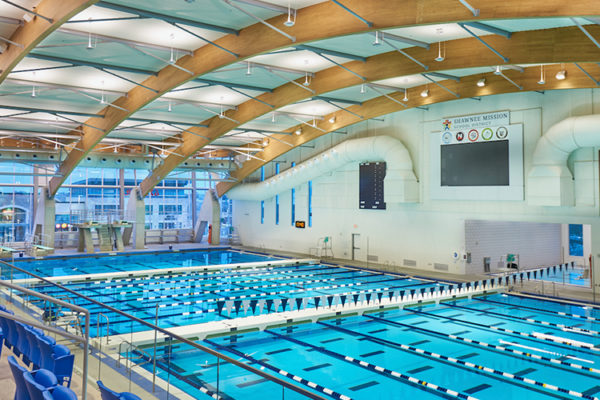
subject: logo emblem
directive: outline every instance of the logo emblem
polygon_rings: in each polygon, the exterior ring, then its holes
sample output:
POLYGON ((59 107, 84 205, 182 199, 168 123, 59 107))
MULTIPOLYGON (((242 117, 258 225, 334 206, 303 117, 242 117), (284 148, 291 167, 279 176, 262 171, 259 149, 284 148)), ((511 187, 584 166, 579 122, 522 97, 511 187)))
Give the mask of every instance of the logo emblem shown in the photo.
POLYGON ((496 135, 498 139, 504 139, 508 136, 508 132, 507 128, 503 127, 499 127, 496 132, 496 135))
POLYGON ((456 140, 460 142, 463 141, 464 137, 464 133, 463 132, 460 132, 456 133, 456 140))
POLYGON ((445 144, 449 144, 452 140, 452 134, 449 132, 445 132, 442 136, 442 142, 445 144))
POLYGON ((451 128, 451 121, 450 121, 447 119, 442 123, 444 127, 444 130, 450 130, 451 128))
POLYGON ((481 135, 482 139, 487 141, 491 139, 493 137, 493 133, 492 129, 488 128, 486 128, 482 131, 481 135))
POLYGON ((479 132, 475 129, 471 129, 468 134, 468 139, 472 142, 476 142, 479 137, 479 132))

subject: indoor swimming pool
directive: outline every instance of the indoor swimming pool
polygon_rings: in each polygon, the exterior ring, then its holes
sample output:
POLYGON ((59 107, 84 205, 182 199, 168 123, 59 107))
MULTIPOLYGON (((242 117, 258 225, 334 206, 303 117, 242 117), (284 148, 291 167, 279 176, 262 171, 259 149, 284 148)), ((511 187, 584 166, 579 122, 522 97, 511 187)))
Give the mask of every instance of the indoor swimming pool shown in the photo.
MULTIPOLYGON (((552 399, 577 398, 594 399, 600 397, 600 309, 509 295, 494 294, 470 300, 445 301, 438 306, 410 306, 402 310, 394 310, 248 333, 205 340, 201 342, 225 354, 248 363, 281 378, 290 379, 325 397, 348 399, 460 398, 467 399, 552 399)), ((157 351, 158 376, 197 398, 208 398, 205 393, 214 393, 218 385, 220 396, 225 399, 264 399, 280 387, 231 364, 221 362, 218 373, 215 359, 185 345, 161 346, 157 351)), ((132 352, 135 359, 144 361, 142 368, 152 369, 152 349, 138 348, 132 352)), ((285 394, 286 399, 301 398, 290 391, 285 394)))
MULTIPOLYGON (((49 257, 42 260, 34 259, 14 260, 16 266, 43 277, 51 277, 90 274, 125 272, 202 265, 214 265, 240 263, 263 262, 280 259, 259 254, 234 250, 229 248, 220 248, 222 249, 168 251, 135 253, 112 255, 49 257)), ((2 279, 21 279, 30 277, 14 270, 12 277, 10 269, 2 267, 2 279)))
MULTIPOLYGON (((203 323, 217 320, 289 310, 293 308, 311 308, 321 301, 324 305, 330 295, 344 295, 348 298, 356 294, 372 293, 373 297, 392 291, 429 289, 438 286, 437 282, 321 264, 303 264, 289 266, 256 268, 240 270, 231 269, 164 274, 148 276, 129 276, 110 280, 102 279, 60 283, 64 286, 103 304, 115 307, 138 318, 154 322, 162 329, 203 323)), ((108 335, 138 332, 148 328, 125 317, 109 311, 102 306, 63 291, 58 287, 46 284, 29 286, 44 294, 59 298, 91 310, 90 322, 106 336, 107 324, 105 317, 98 321, 100 312, 108 317, 108 335)), ((43 302, 33 302, 40 308, 44 308, 43 302)), ((158 265, 164 265, 167 261, 161 261, 158 265)))
POLYGON ((558 271, 553 271, 546 275, 541 278, 543 280, 562 284, 566 284, 590 287, 590 279, 589 268, 576 267, 573 269, 558 271))

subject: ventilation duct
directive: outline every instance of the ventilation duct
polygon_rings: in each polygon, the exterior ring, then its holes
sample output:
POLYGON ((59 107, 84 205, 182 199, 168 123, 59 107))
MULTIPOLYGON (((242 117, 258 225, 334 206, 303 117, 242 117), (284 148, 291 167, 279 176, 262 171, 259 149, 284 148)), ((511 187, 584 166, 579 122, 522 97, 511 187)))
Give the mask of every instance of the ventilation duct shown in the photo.
POLYGON ((231 189, 227 194, 228 198, 238 200, 258 201, 267 199, 332 171, 339 169, 349 163, 386 161, 386 176, 384 182, 384 199, 386 203, 396 203, 417 202, 419 195, 418 183, 414 173, 411 157, 404 145, 398 140, 388 136, 372 137, 348 140, 337 145, 304 162, 262 182, 241 184, 231 189))
POLYGON ((567 166, 567 160, 570 154, 577 149, 587 147, 600 146, 600 115, 589 115, 585 116, 568 118, 552 126, 538 141, 533 156, 532 166, 528 175, 528 204, 540 206, 573 206, 575 202, 573 177, 567 166))

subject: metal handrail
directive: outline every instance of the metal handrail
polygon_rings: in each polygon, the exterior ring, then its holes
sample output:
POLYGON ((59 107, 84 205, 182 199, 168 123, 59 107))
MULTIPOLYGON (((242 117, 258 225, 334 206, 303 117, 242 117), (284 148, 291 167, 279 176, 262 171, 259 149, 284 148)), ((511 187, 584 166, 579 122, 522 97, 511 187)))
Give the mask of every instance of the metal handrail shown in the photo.
MULTIPOLYGON (((82 384, 82 399, 87 400, 87 387, 88 365, 90 314, 88 309, 74 305, 69 303, 21 286, 0 280, 0 285, 11 289, 11 297, 13 289, 27 294, 72 310, 85 315, 85 334, 83 338, 58 329, 49 327, 39 323, 25 322, 28 324, 62 336, 69 337, 74 340, 82 342, 84 346, 83 363, 83 374, 84 378, 82 384)), ((23 272, 31 275, 37 277, 36 275, 21 269, 1 260, 0 263, 10 266, 23 272)), ((10 314, 2 312, 1 316, 15 320, 10 314)), ((45 280, 44 278, 38 277, 38 279, 45 280)))
MULTIPOLYGON (((225 355, 219 352, 171 332, 165 329, 113 307, 70 289, 40 276, 1 260, 0 263, 27 274, 48 284, 54 286, 85 300, 105 308, 111 311, 159 332, 174 339, 225 361, 259 376, 296 392, 310 399, 317 400, 326 400, 326 398, 322 397, 292 383, 272 375, 252 366, 239 361, 236 359, 225 355)), ((89 310, 86 321, 86 335, 89 335, 89 310)), ((88 350, 86 345, 86 355, 88 350)), ((84 379, 84 386, 86 384, 84 379)))

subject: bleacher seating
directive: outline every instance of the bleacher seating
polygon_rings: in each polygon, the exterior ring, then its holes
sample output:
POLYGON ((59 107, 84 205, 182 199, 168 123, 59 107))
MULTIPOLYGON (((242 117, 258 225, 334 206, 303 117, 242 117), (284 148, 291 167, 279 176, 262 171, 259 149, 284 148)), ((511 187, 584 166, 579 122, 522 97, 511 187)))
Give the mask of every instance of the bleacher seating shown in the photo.
MULTIPOLYGON (((57 344, 54 338, 45 335, 43 330, 0 316, 0 337, 4 337, 4 342, 8 348, 11 348, 16 357, 20 356, 24 365, 32 367, 34 371, 48 371, 60 385, 70 387, 74 362, 74 356, 66 346, 57 344)), ((30 373, 25 368, 19 365, 16 358, 11 356, 9 360, 17 386, 17 393, 14 400, 54 398, 52 393, 46 394, 42 393, 47 389, 35 391, 36 397, 29 393, 27 387, 34 391, 37 387, 31 382, 26 387, 26 381, 20 379, 24 372, 30 373)), ((64 399, 69 399, 70 392, 59 389, 56 393, 64 399)), ((1 305, 0 310, 6 313, 14 314, 1 305)), ((31 372, 32 377, 36 376, 31 372)))
POLYGON ((118 393, 107 387, 102 383, 99 379, 97 382, 101 395, 101 400, 141 400, 141 398, 129 392, 124 392, 118 393))

